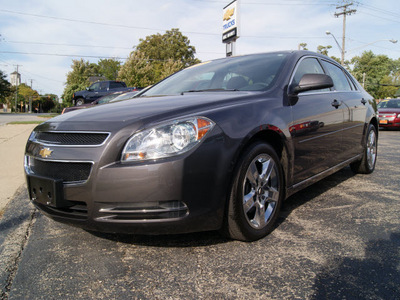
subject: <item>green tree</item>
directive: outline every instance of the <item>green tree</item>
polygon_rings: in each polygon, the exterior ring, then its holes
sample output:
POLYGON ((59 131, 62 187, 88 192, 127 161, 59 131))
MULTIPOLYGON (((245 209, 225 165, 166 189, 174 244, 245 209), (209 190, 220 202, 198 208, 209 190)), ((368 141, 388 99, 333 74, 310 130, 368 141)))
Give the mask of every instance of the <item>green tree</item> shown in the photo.
POLYGON ((9 95, 11 95, 11 85, 6 79, 6 75, 0 69, 0 103, 4 103, 8 102, 6 100, 9 95))
POLYGON ((100 59, 98 63, 99 69, 99 73, 101 74, 109 80, 116 80, 118 75, 119 70, 121 65, 121 62, 115 59, 100 59))
POLYGON ((196 52, 195 47, 190 45, 190 40, 179 31, 180 30, 175 28, 168 31, 162 35, 158 33, 154 35, 148 36, 144 39, 140 39, 140 42, 136 49, 142 52, 152 60, 161 61, 165 61, 169 59, 173 59, 175 61, 180 61, 184 67, 188 67, 192 65, 201 62, 194 57, 196 52))
POLYGON ((41 108, 42 112, 48 112, 53 108, 55 107, 55 103, 51 95, 45 95, 40 97, 41 108))
POLYGON ((21 103, 22 101, 23 105, 22 109, 24 110, 25 106, 25 104, 29 104, 31 99, 31 101, 33 101, 39 97, 39 95, 37 91, 32 89, 31 87, 24 83, 21 83, 18 87, 18 100, 19 98, 18 105, 19 109, 21 109, 21 103))
POLYGON ((298 46, 298 50, 308 50, 307 45, 307 43, 300 43, 298 46))
POLYGON ((397 83, 394 77, 386 75, 382 79, 379 83, 380 83, 379 90, 378 88, 377 94, 377 98, 382 99, 389 97, 393 98, 399 88, 398 85, 398 80, 397 83))
POLYGON ((72 71, 68 72, 67 77, 66 86, 63 93, 62 97, 66 102, 70 104, 72 103, 73 93, 77 91, 83 90, 90 85, 89 80, 88 82, 89 77, 96 76, 101 76, 100 69, 98 65, 94 63, 81 59, 79 60, 73 60, 71 65, 72 71))
POLYGON ((330 45, 326 46, 320 45, 317 48, 317 52, 323 55, 328 56, 328 50, 332 48, 332 46, 330 45))
POLYGON ((365 51, 361 56, 357 56, 352 58, 351 63, 353 64, 352 73, 359 82, 363 82, 363 78, 365 73, 365 89, 372 95, 377 98, 384 96, 380 84, 383 79, 391 74, 393 69, 393 62, 388 56, 384 55, 376 55, 371 51, 365 51))
POLYGON ((148 57, 144 55, 141 51, 132 51, 128 59, 123 66, 122 65, 118 74, 118 79, 125 82, 129 86, 141 87, 145 87, 154 83, 154 70, 153 65, 150 61, 148 57))
POLYGON ((22 95, 27 102, 30 99, 28 98, 33 98, 31 99, 38 97, 39 95, 37 91, 32 89, 31 87, 24 83, 23 83, 18 86, 18 94, 22 95))
POLYGON ((165 62, 164 62, 162 71, 160 77, 163 78, 167 77, 184 68, 183 63, 179 61, 175 61, 172 59, 170 59, 165 62))
POLYGON ((168 31, 164 34, 156 34, 148 36, 144 39, 140 39, 140 42, 136 49, 144 54, 150 60, 153 67, 154 75, 152 84, 164 78, 165 74, 169 74, 171 70, 177 71, 200 62, 195 56, 196 51, 194 46, 190 45, 190 40, 177 29, 176 28, 168 31), (171 60, 176 63, 172 64, 171 60), (164 70, 164 68, 168 69, 169 71, 164 70))

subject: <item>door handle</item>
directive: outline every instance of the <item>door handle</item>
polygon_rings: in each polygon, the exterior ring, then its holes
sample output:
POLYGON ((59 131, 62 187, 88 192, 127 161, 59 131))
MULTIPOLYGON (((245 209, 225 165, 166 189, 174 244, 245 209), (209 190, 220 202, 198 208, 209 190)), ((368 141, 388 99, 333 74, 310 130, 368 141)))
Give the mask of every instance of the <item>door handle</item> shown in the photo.
POLYGON ((368 102, 363 98, 362 97, 361 103, 364 105, 368 102))
POLYGON ((340 104, 338 100, 334 99, 332 103, 330 104, 337 109, 341 104, 340 104))

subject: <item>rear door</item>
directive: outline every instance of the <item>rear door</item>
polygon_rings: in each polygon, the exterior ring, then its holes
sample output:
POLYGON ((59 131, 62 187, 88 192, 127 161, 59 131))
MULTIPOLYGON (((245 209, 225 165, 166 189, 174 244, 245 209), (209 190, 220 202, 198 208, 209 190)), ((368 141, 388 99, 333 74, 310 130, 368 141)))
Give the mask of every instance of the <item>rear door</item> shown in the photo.
POLYGON ((342 149, 337 154, 341 160, 345 160, 354 157, 362 152, 362 141, 367 109, 366 104, 369 99, 365 99, 363 94, 353 82, 351 77, 339 66, 324 60, 322 60, 322 64, 326 72, 332 79, 334 83, 333 93, 334 99, 339 102, 344 115, 342 149))
MULTIPOLYGON (((343 112, 340 106, 335 106, 333 92, 329 89, 299 93, 297 103, 292 106, 292 112, 293 122, 289 128, 292 136, 295 154, 293 176, 294 174, 294 183, 298 183, 335 165, 339 162, 338 153, 340 152, 342 140, 343 116, 343 112)), ((323 74, 325 73, 318 59, 313 57, 306 57, 299 61, 296 67, 290 84, 297 85, 304 74, 323 74)))

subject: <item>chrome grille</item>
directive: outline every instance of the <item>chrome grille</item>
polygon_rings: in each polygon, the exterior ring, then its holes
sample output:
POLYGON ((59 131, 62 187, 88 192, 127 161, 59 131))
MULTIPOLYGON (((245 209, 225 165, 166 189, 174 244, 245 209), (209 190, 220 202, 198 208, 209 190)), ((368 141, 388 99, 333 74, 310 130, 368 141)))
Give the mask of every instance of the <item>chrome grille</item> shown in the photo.
POLYGON ((89 132, 91 133, 79 132, 37 132, 36 137, 35 137, 37 141, 47 144, 63 145, 72 146, 95 146, 103 144, 109 135, 109 133, 95 133, 89 132))
POLYGON ((54 179, 62 179, 64 183, 81 182, 88 180, 92 167, 92 163, 80 162, 64 162, 44 161, 36 159, 31 158, 29 162, 29 168, 32 173, 36 175, 54 179))

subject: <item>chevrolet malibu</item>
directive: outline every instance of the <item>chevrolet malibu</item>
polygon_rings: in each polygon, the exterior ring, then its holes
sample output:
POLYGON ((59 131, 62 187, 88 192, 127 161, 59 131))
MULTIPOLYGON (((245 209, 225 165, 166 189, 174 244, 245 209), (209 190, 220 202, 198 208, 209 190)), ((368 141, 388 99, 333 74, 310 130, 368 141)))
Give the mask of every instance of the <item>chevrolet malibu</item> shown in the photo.
POLYGON ((378 119, 374 100, 346 70, 327 57, 309 51, 286 51, 225 58, 192 66, 167 78, 130 100, 73 112, 56 117, 36 127, 27 142, 25 157, 25 169, 30 199, 37 208, 54 220, 96 231, 138 234, 164 234, 211 230, 218 230, 230 238, 246 241, 261 239, 273 229, 283 201, 292 194, 348 165, 357 173, 370 173, 374 171, 377 155, 378 119))

